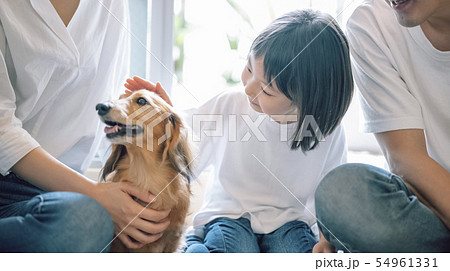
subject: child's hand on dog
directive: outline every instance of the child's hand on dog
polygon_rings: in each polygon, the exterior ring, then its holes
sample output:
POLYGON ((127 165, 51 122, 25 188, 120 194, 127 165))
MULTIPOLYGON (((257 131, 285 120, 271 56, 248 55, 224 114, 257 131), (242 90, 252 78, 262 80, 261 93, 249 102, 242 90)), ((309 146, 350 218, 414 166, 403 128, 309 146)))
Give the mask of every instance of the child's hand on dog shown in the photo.
POLYGON ((167 218, 171 210, 158 211, 150 208, 145 208, 132 199, 133 196, 145 202, 149 203, 155 200, 155 196, 147 192, 141 191, 132 185, 125 182, 118 182, 116 183, 99 183, 100 196, 96 198, 109 212, 114 222, 114 233, 127 247, 135 249, 140 248, 149 243, 156 242, 163 234, 164 230, 169 226, 170 222, 167 218))
POLYGON ((173 106, 169 97, 165 90, 164 90, 159 82, 156 83, 156 85, 152 84, 152 83, 137 76, 132 77, 134 78, 129 78, 127 79, 125 84, 123 85, 127 88, 126 92, 131 92, 139 90, 144 89, 151 91, 157 94, 166 102, 170 105, 173 106))

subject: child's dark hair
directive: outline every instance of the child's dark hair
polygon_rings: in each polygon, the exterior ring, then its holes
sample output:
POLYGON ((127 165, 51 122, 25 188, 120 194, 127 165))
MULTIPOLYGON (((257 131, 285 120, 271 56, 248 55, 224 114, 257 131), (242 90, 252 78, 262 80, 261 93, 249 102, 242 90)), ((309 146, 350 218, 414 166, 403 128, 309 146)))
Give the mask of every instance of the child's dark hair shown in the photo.
POLYGON ((307 115, 312 115, 324 137, 332 133, 339 125, 351 101, 353 90, 353 83, 348 42, 344 34, 334 19, 329 15, 318 11, 308 10, 298 10, 286 14, 272 22, 255 40, 251 46, 250 53, 255 59, 264 58, 263 64, 265 76, 268 81, 275 84, 278 88, 298 109, 298 124, 292 139, 291 149, 295 150, 301 147, 302 151, 306 152, 315 148, 319 142, 316 131, 313 137, 307 137, 301 138, 302 123, 307 115))

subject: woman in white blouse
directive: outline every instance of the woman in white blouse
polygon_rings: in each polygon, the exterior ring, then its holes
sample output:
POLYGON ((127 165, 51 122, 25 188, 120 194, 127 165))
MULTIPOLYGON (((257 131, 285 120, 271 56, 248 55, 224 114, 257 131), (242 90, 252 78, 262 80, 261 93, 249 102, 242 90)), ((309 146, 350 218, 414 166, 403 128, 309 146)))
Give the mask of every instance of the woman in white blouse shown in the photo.
POLYGON ((169 211, 142 210, 141 206, 131 199, 130 194, 148 203, 154 196, 138 191, 132 185, 95 183, 81 174, 87 169, 100 143, 102 128, 95 113, 95 104, 116 95, 127 75, 129 52, 128 21, 128 1, 102 0, 23 0, 19 1, 1 1, 0 13, 0 252, 95 252, 108 251, 114 231, 129 248, 138 248, 159 238, 170 221, 163 221, 169 211))

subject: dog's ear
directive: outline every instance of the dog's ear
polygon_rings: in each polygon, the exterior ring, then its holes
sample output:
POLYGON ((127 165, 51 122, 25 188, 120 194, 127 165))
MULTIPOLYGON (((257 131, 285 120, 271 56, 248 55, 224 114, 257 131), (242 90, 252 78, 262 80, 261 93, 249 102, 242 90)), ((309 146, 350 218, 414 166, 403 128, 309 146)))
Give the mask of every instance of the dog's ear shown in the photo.
POLYGON ((105 165, 101 171, 101 179, 102 181, 106 181, 106 177, 117 168, 117 164, 126 153, 126 148, 124 147, 126 146, 113 144, 112 147, 112 152, 110 156, 106 162, 105 165))
POLYGON ((165 142, 165 147, 164 147, 162 160, 163 162, 167 160, 175 148, 178 143, 179 138, 182 127, 182 122, 181 120, 178 116, 173 113, 172 112, 168 118, 168 123, 164 124, 166 125, 170 125, 170 135, 165 142))
POLYGON ((193 175, 191 161, 192 163, 192 154, 190 144, 189 144, 187 132, 180 117, 176 114, 172 113, 169 117, 168 120, 171 127, 171 136, 166 140, 166 144, 163 151, 162 163, 168 162, 179 173, 189 182, 191 181, 193 175))

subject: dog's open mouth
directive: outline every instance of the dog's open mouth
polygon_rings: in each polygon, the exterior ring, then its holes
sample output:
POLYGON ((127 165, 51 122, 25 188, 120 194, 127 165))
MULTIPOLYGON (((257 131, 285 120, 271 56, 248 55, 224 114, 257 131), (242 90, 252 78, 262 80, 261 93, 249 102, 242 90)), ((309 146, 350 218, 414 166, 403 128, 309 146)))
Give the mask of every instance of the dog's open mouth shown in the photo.
POLYGON ((134 125, 125 125, 121 123, 110 121, 105 121, 103 122, 107 125, 104 130, 105 133, 107 138, 111 139, 120 136, 126 136, 124 135, 133 136, 139 134, 143 132, 143 128, 141 126, 133 124, 134 125))

